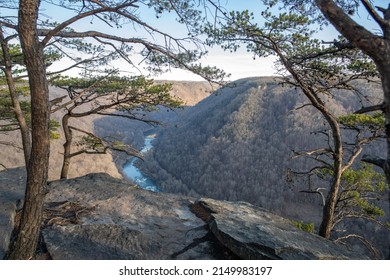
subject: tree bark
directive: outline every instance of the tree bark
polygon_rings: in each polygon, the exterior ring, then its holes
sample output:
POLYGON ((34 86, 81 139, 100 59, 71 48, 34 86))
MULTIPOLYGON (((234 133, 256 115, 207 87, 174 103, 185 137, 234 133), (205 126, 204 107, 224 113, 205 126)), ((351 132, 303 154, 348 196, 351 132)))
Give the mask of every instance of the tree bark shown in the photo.
POLYGON ((70 128, 69 127, 69 123, 70 116, 67 114, 63 116, 62 121, 62 125, 64 133, 65 139, 65 143, 63 144, 64 148, 64 152, 63 163, 60 178, 65 180, 68 176, 69 169, 71 157, 71 152, 72 136, 72 132, 70 128))
POLYGON ((50 106, 48 90, 48 84, 46 76, 43 51, 37 35, 37 22, 40 0, 20 0, 19 5, 19 23, 18 28, 21 45, 23 51, 26 68, 28 73, 31 96, 32 142, 31 156, 27 170, 27 181, 25 199, 20 225, 19 231, 16 236, 12 241, 6 257, 9 259, 28 259, 32 258, 35 252, 38 241, 42 217, 43 206, 47 182, 50 146, 50 132, 49 128, 50 118, 50 106))
POLYGON ((286 59, 275 42, 273 42, 273 49, 280 59, 282 63, 297 83, 304 94, 310 101, 312 106, 314 106, 323 116, 331 128, 334 150, 332 154, 333 158, 333 174, 331 183, 323 210, 322 220, 319 231, 319 235, 325 238, 329 239, 332 230, 334 226, 334 218, 338 195, 341 182, 341 178, 343 173, 343 148, 340 127, 337 120, 326 107, 324 103, 316 92, 306 83, 304 78, 299 75, 286 59))
POLYGON ((25 165, 27 168, 31 152, 31 140, 29 128, 21 108, 19 100, 17 95, 16 88, 14 80, 12 76, 12 62, 9 49, 8 44, 4 37, 2 28, 0 26, 0 38, 2 50, 4 58, 4 71, 9 91, 13 106, 13 110, 16 118, 18 122, 20 128, 25 161, 25 165))
POLYGON ((319 230, 319 235, 325 238, 329 239, 334 225, 334 218, 337 202, 341 180, 343 172, 343 150, 340 127, 336 119, 329 113, 325 111, 324 112, 320 110, 323 115, 327 121, 331 128, 333 140, 334 147, 333 156, 333 165, 334 163, 333 171, 333 175, 331 184, 330 189, 327 196, 325 204, 323 208, 323 212, 321 224, 319 230))

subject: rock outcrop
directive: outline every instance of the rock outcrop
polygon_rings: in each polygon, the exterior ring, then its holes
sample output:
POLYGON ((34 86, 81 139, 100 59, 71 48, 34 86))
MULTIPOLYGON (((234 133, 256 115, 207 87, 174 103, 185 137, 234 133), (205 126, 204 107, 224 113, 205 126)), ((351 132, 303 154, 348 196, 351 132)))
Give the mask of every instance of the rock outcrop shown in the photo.
MULTIPOLYGON (((73 179, 54 181, 49 184, 42 234, 48 251, 52 259, 238 259, 359 259, 363 257, 318 236, 298 230, 287 220, 248 203, 220 201, 209 199, 194 200, 193 198, 164 193, 155 193, 140 189, 123 181, 102 173, 97 173, 73 179)), ((18 202, 23 197, 24 173, 19 169, 0 172, 0 180, 7 183, 0 187, 1 210, 0 215, 0 227, 1 241, 0 258, 4 252, 13 226, 12 221, 18 202)))
POLYGON ((358 256, 333 242, 325 239, 317 235, 303 232, 292 225, 291 221, 245 202, 233 202, 221 201, 210 199, 201 199, 194 204, 195 211, 208 225, 210 230, 218 240, 238 256, 243 259, 283 259, 288 260, 323 259, 353 259, 358 256))
POLYGON ((53 259, 194 259, 209 259, 222 258, 218 242, 213 238, 209 238, 206 224, 189 210, 193 202, 192 198, 161 193, 155 193, 137 188, 121 180, 113 178, 106 174, 90 174, 79 178, 52 182, 49 186, 50 191, 47 197, 47 203, 66 201, 79 204, 81 209, 77 225, 49 226, 43 230, 43 236, 48 250, 53 259))

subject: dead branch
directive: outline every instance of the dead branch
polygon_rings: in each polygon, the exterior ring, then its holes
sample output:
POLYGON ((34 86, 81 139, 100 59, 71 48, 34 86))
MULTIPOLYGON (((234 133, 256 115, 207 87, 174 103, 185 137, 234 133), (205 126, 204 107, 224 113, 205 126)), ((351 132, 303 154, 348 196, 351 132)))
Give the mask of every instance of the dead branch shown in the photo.
POLYGON ((371 253, 372 255, 375 259, 379 259, 381 258, 381 254, 379 251, 370 241, 363 237, 359 235, 355 234, 350 234, 345 236, 337 238, 334 242, 339 243, 344 243, 343 241, 348 239, 353 238, 357 239, 363 243, 371 253))
POLYGON ((295 155, 291 158, 294 159, 304 156, 306 156, 321 153, 332 153, 332 150, 325 148, 319 148, 314 150, 303 152, 297 152, 293 151, 295 155))
POLYGON ((315 190, 302 190, 298 192, 304 193, 319 194, 321 196, 322 202, 322 206, 325 206, 325 198, 322 192, 320 191, 323 190, 327 190, 324 188, 318 188, 315 190))

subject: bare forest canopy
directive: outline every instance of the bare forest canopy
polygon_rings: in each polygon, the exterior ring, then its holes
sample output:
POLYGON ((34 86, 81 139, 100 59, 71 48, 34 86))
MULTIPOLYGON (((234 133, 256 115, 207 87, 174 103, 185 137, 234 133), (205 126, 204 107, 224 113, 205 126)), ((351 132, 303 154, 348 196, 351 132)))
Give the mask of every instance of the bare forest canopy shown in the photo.
MULTIPOLYGON (((301 192, 311 188, 327 188, 329 183, 315 179, 309 183, 307 179, 292 175, 289 171, 307 171, 317 163, 304 157, 293 159, 294 152, 305 151, 326 146, 328 142, 327 136, 320 132, 329 129, 321 115, 310 106, 304 106, 308 102, 298 89, 281 85, 278 78, 251 78, 240 80, 227 87, 217 91, 194 107, 188 109, 168 128, 160 130, 154 144, 154 148, 148 155, 142 165, 144 172, 155 179, 159 187, 165 191, 194 196, 204 196, 233 201, 246 201, 273 211, 284 216, 314 224, 318 227, 323 203, 320 195, 301 192)), ((335 98, 330 97, 326 102, 333 114, 339 116, 377 102, 382 95, 380 83, 357 83, 361 96, 348 91, 338 91, 335 98)), ((367 153, 380 156, 385 149, 385 141, 379 141, 365 147, 367 153)), ((377 241, 387 239, 389 233, 385 231, 377 235, 377 241)), ((366 226, 356 223, 347 226, 359 231, 366 226)), ((384 202, 383 208, 389 208, 388 202, 384 202)), ((361 165, 358 159, 355 166, 361 165)))

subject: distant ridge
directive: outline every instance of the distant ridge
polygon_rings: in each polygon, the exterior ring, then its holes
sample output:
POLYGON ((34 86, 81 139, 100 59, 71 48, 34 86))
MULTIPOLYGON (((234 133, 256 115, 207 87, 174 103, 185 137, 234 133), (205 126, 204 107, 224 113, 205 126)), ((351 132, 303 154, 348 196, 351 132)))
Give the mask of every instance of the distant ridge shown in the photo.
MULTIPOLYGON (((302 151, 327 146, 327 139, 319 134, 315 135, 315 131, 326 129, 326 125, 321 115, 310 106, 305 106, 308 102, 300 91, 294 88, 280 85, 278 78, 272 77, 239 79, 233 85, 219 90, 182 114, 173 127, 161 130, 154 144, 154 148, 143 164, 143 170, 156 181, 158 186, 164 191, 200 197, 204 196, 232 201, 245 201, 270 210, 283 216, 314 223, 318 226, 322 211, 322 201, 320 196, 299 192, 308 188, 306 182, 300 180, 294 185, 288 183, 287 170, 307 171, 314 163, 303 158, 291 160, 294 151, 302 151)), ((361 107, 359 100, 353 93, 345 91, 335 100, 329 97, 328 104, 334 114, 339 115, 361 107)), ((359 84, 362 93, 370 95, 374 99, 380 99, 382 95, 380 85, 372 83, 359 84)), ((369 148, 371 153, 380 155, 385 146, 377 143, 369 148)), ((328 185, 316 185, 316 187, 325 187, 328 185)), ((352 225, 358 229, 359 225, 352 225)))

